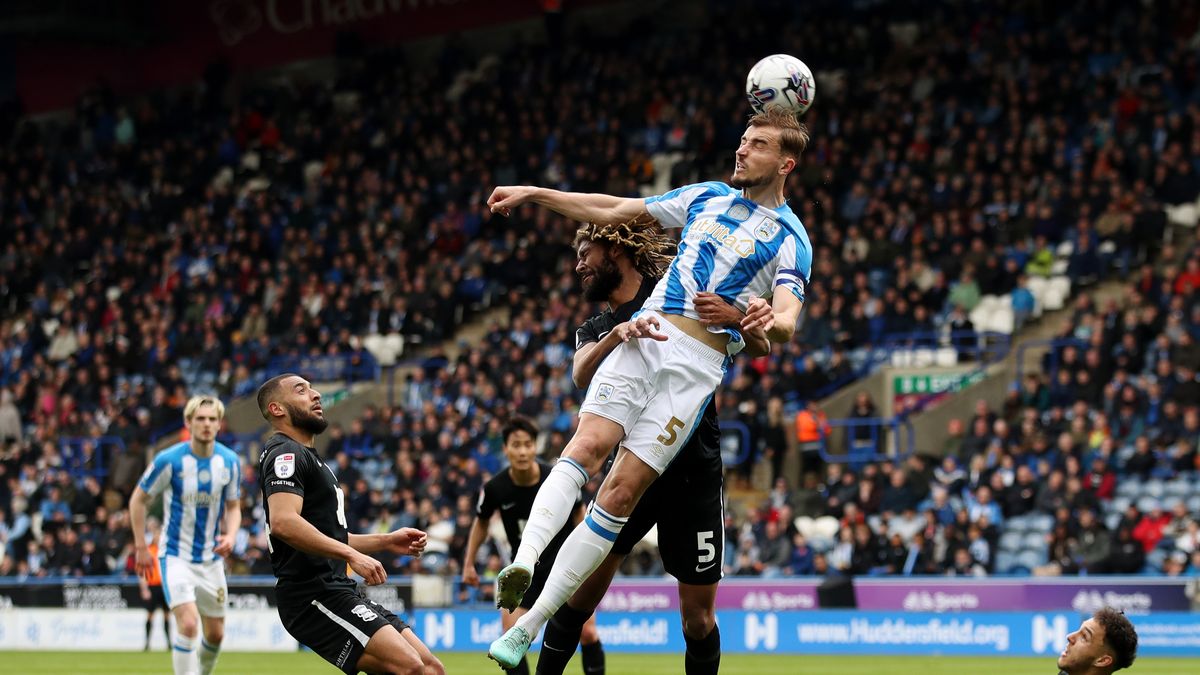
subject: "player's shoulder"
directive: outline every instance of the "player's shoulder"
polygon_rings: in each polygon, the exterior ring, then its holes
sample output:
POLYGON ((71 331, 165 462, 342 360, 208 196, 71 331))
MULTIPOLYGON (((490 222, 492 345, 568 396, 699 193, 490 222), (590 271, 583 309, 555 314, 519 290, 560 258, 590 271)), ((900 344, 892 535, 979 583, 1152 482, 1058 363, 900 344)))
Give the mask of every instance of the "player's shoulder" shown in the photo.
POLYGON ((159 465, 171 464, 177 461, 190 451, 190 444, 186 441, 181 441, 164 449, 155 455, 153 462, 159 465))
POLYGON ((496 493, 511 489, 514 485, 508 467, 498 472, 484 483, 483 489, 490 493, 496 493))
POLYGON ((291 453, 296 454, 298 458, 302 458, 305 453, 305 447, 300 443, 281 433, 274 433, 264 444, 263 449, 260 459, 260 464, 265 463, 281 455, 291 453))
POLYGON ((221 443, 217 442, 214 446, 214 453, 229 461, 234 462, 239 461, 240 458, 237 452, 231 448, 221 443))
POLYGON ((730 196, 738 191, 721 181, 706 181, 702 182, 684 185, 669 191, 660 196, 647 198, 648 203, 659 201, 685 198, 690 201, 710 199, 716 197, 730 196))

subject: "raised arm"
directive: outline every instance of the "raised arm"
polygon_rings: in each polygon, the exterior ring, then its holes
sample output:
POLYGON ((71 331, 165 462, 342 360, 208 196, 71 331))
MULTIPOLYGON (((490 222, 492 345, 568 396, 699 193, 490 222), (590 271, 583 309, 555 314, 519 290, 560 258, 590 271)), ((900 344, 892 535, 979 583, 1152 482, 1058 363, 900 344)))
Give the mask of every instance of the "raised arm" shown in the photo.
POLYGON ((491 212, 509 216, 513 208, 529 203, 541 205, 574 221, 601 223, 616 223, 630 221, 647 213, 644 200, 639 198, 626 198, 596 193, 575 193, 531 186, 498 186, 487 201, 491 212))
POLYGON ((269 535, 284 541, 293 548, 304 553, 342 560, 348 563, 352 569, 363 577, 368 585, 377 585, 386 581, 387 575, 381 563, 351 546, 325 535, 302 516, 303 496, 284 492, 276 492, 268 495, 268 505, 270 514, 269 535))

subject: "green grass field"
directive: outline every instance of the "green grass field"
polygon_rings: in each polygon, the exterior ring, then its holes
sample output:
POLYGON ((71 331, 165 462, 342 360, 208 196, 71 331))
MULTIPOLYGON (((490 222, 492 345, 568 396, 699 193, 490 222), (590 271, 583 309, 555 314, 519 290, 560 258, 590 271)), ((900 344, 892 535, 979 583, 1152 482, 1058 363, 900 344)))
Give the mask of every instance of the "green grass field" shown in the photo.
MULTIPOLYGON (((917 673, 921 675, 1013 675, 1019 673, 1055 673, 1053 660, 1043 658, 899 657, 725 655, 722 660, 722 675, 790 675, 803 674, 864 675, 917 673)), ((102 673, 121 674, 170 673, 170 659, 168 653, 78 652, 0 652, 0 672, 18 674, 102 673)), ((263 654, 228 653, 220 657, 216 673, 243 675, 327 675, 338 671, 312 653, 263 654)), ((610 655, 607 664, 610 675, 675 675, 682 672, 682 657, 674 655, 610 655)), ((499 669, 482 654, 447 653, 440 655, 450 675, 500 675, 499 669)), ((1200 673, 1200 659, 1140 659, 1130 671, 1135 675, 1180 675, 1200 673)), ((566 673, 574 675, 582 671, 573 662, 566 673)))

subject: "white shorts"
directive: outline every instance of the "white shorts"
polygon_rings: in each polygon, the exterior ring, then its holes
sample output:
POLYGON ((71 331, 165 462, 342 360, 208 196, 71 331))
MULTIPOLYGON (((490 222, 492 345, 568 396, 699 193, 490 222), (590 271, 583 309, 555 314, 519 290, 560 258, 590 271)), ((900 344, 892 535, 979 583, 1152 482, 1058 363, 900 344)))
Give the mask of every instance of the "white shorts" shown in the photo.
POLYGON ((228 594, 223 560, 218 560, 205 563, 192 563, 173 556, 166 556, 159 559, 164 592, 167 603, 171 609, 194 601, 200 614, 207 617, 224 617, 228 594))
POLYGON ((619 345, 602 362, 592 380, 580 410, 612 420, 622 426, 626 434, 621 444, 661 474, 671 463, 690 438, 706 406, 724 377, 728 360, 726 356, 687 334, 655 312, 647 311, 641 315, 659 317, 660 332, 669 337, 664 342, 648 338, 633 339, 619 345))

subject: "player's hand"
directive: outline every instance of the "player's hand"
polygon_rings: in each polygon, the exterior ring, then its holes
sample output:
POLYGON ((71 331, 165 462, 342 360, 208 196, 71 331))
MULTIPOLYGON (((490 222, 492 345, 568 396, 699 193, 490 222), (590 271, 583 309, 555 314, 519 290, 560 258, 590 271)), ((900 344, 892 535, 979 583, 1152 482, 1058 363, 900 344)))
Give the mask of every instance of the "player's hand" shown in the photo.
POLYGON ((385 582, 387 578, 387 574, 382 564, 377 560, 364 554, 359 554, 347 562, 352 570, 363 578, 366 584, 370 586, 379 585, 385 582))
POLYGON ((644 316, 619 324, 612 332, 623 342, 627 342, 631 339, 642 338, 648 338, 663 342, 668 339, 666 335, 659 332, 660 324, 657 317, 649 316, 644 316))
POLYGON ((402 528, 386 535, 386 547, 389 552, 417 557, 421 556, 428 542, 427 533, 414 528, 402 528))
POLYGON ((151 556, 147 546, 136 547, 135 554, 135 570, 138 575, 144 578, 148 578, 152 571, 155 562, 151 556))
POLYGON ((775 326, 775 320, 774 313, 769 303, 763 298, 757 297, 751 299, 748 305, 746 315, 740 324, 742 329, 748 331, 759 329, 764 331, 769 331, 775 326))
POLYGON ((148 587, 144 587, 140 589, 140 594, 141 598, 144 602, 148 602, 151 597, 151 592, 148 587))
POLYGON ((216 540, 217 542, 214 548, 214 553, 221 556, 227 556, 231 554, 233 550, 234 539, 234 535, 219 535, 216 540))
POLYGON ((462 583, 467 586, 478 587, 479 583, 479 577, 474 564, 469 564, 464 566, 462 576, 462 583))
POLYGON ((530 201, 536 188, 529 186, 500 186, 495 188, 487 203, 491 213, 497 213, 506 217, 511 215, 511 210, 530 201))
POLYGON ((700 317, 700 322, 706 326, 739 326, 744 317, 743 313, 714 293, 706 292, 700 292, 695 297, 694 306, 700 317))

